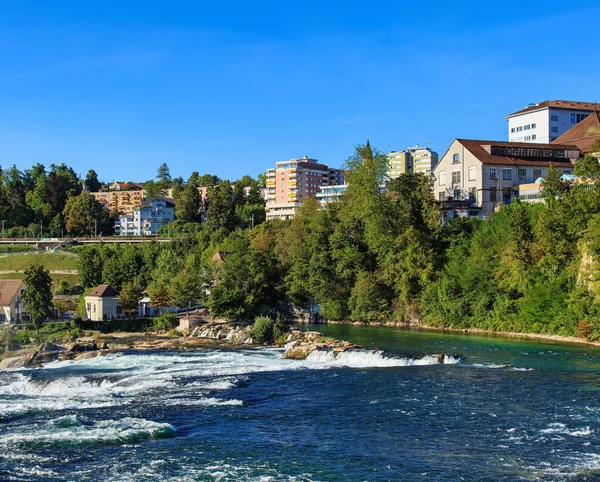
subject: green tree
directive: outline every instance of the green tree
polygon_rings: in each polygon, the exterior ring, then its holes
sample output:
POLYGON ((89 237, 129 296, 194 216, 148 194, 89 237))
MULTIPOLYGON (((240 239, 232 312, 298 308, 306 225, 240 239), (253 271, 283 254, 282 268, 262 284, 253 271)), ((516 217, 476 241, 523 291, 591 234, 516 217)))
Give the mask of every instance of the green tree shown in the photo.
POLYGON ((83 234, 92 233, 95 228, 97 222, 100 225, 107 216, 102 206, 90 193, 84 192, 79 195, 70 197, 65 205, 63 213, 65 220, 67 231, 72 234, 83 234))
POLYGON ((96 192, 100 190, 101 184, 98 179, 98 176, 96 172, 92 169, 90 169, 86 175, 85 184, 89 192, 96 192))
POLYGON ((150 306, 160 312, 169 306, 169 293, 168 288, 164 285, 158 284, 154 284, 148 288, 150 298, 150 306))
POLYGON ((175 199, 175 214, 178 219, 189 222, 197 221, 199 218, 199 213, 201 198, 199 191, 195 185, 188 183, 178 195, 175 199))
POLYGON ((138 311, 139 303, 143 296, 143 290, 139 286, 132 282, 124 284, 120 291, 118 299, 121 307, 128 315, 130 317, 138 311))
POLYGON ((52 307, 52 281, 49 272, 40 265, 32 265, 24 272, 24 281, 26 288, 22 296, 25 308, 37 332, 41 326, 45 318, 50 315, 52 307))
POLYGON ((548 204, 554 204, 555 200, 563 197, 569 189, 569 184, 562 179, 563 173, 559 170, 550 165, 544 178, 541 184, 541 194, 548 204))
POLYGON ((186 269, 181 271, 172 279, 169 290, 169 302, 170 304, 179 308, 186 307, 186 313, 189 317, 188 307, 196 305, 201 298, 201 288, 190 272, 186 269))

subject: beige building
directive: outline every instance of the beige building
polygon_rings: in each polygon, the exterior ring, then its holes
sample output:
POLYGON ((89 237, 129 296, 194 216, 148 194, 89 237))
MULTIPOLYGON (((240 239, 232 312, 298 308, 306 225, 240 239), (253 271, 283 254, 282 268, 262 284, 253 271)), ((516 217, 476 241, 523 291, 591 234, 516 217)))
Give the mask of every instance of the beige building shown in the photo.
POLYGON ((389 178, 396 178, 403 174, 421 174, 430 175, 438 160, 438 154, 429 148, 416 146, 400 151, 393 151, 387 154, 389 162, 387 174, 389 178))
POLYGON ((510 203, 517 196, 521 185, 535 183, 537 179, 546 175, 550 163, 565 174, 572 174, 574 163, 580 156, 580 150, 574 145, 520 143, 476 140, 455 139, 435 168, 433 172, 435 178, 434 195, 442 204, 446 217, 450 219, 459 216, 473 216, 488 215, 501 205, 510 203))
POLYGON ((25 285, 22 280, 14 280, 9 279, 5 280, 0 280, 0 324, 6 323, 13 324, 19 324, 27 319, 25 306, 22 300, 22 295, 25 290, 25 285))
POLYGON ((117 211, 121 214, 129 214, 133 213, 134 208, 141 206, 142 201, 145 195, 145 191, 142 189, 137 190, 119 191, 95 192, 91 193, 100 204, 108 211, 117 211))
POLYGON ((110 320, 116 318, 119 313, 118 306, 118 294, 116 290, 109 285, 99 285, 85 296, 86 318, 93 321, 101 321, 110 320))
POLYGON ((266 170, 266 220, 293 218, 305 198, 314 197, 321 191, 321 186, 336 185, 343 184, 344 180, 343 171, 336 169, 332 169, 327 166, 305 156, 306 157, 277 162, 276 167, 266 170))

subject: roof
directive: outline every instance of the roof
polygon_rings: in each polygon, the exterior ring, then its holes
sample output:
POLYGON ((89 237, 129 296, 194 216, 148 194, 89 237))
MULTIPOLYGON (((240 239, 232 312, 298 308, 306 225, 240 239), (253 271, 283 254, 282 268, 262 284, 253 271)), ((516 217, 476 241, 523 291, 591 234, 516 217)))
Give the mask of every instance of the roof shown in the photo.
POLYGON ((170 198, 144 198, 141 203, 142 208, 143 207, 152 207, 152 202, 161 200, 166 202, 166 206, 169 207, 173 207, 174 209, 175 205, 174 200, 170 198))
POLYGON ((118 292, 114 288, 109 285, 99 285, 90 292, 85 296, 98 297, 118 297, 118 292))
POLYGON ((505 147, 533 149, 566 150, 579 152, 578 147, 574 145, 558 144, 542 144, 481 140, 455 139, 459 142, 474 156, 484 164, 501 165, 534 166, 547 167, 551 164, 556 167, 572 167, 571 159, 548 157, 511 157, 491 154, 491 147, 505 147))
POLYGON ((600 138, 600 112, 594 112, 557 138, 553 143, 567 143, 576 145, 580 149, 583 154, 591 151, 591 146, 596 140, 600 138))
POLYGON ((226 253, 221 251, 217 251, 211 258, 212 261, 218 262, 222 262, 226 260, 227 254, 226 253))
POLYGON ((8 279, 4 280, 0 280, 0 306, 6 306, 10 305, 12 301, 17 294, 23 283, 22 280, 17 280, 8 279))
POLYGON ((582 111, 600 111, 600 106, 593 102, 566 101, 564 100, 548 100, 532 105, 530 105, 523 109, 512 113, 506 116, 509 118, 514 116, 545 109, 552 108, 582 111))

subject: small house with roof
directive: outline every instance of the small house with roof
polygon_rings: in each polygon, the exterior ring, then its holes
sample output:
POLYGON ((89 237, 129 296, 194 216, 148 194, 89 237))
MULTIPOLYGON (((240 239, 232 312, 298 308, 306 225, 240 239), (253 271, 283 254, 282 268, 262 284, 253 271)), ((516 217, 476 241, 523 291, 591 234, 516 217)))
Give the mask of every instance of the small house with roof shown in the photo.
POLYGON ((12 279, 8 279, 4 280, 0 280, 0 324, 10 323, 11 324, 20 324, 27 320, 26 309, 22 297, 23 293, 25 290, 25 285, 22 280, 12 279))
POLYGON ((118 304, 118 293, 114 288, 109 285, 99 285, 93 289, 85 296, 86 318, 93 321, 102 321, 116 319, 119 313, 118 304))

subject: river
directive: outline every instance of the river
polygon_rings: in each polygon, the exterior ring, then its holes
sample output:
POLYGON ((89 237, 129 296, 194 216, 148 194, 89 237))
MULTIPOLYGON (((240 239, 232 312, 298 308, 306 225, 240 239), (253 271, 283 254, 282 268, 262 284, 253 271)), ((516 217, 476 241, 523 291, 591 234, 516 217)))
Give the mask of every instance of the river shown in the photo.
POLYGON ((316 354, 303 361, 281 359, 282 350, 266 348, 180 352, 131 352, 87 360, 49 363, 42 368, 0 372, 0 480, 37 481, 317 481, 508 480, 600 480, 600 352, 594 347, 505 338, 418 331, 394 328, 332 325, 316 327, 326 334, 364 345, 372 350, 339 356, 316 354), (438 364, 438 352, 446 355, 444 364, 438 364))

